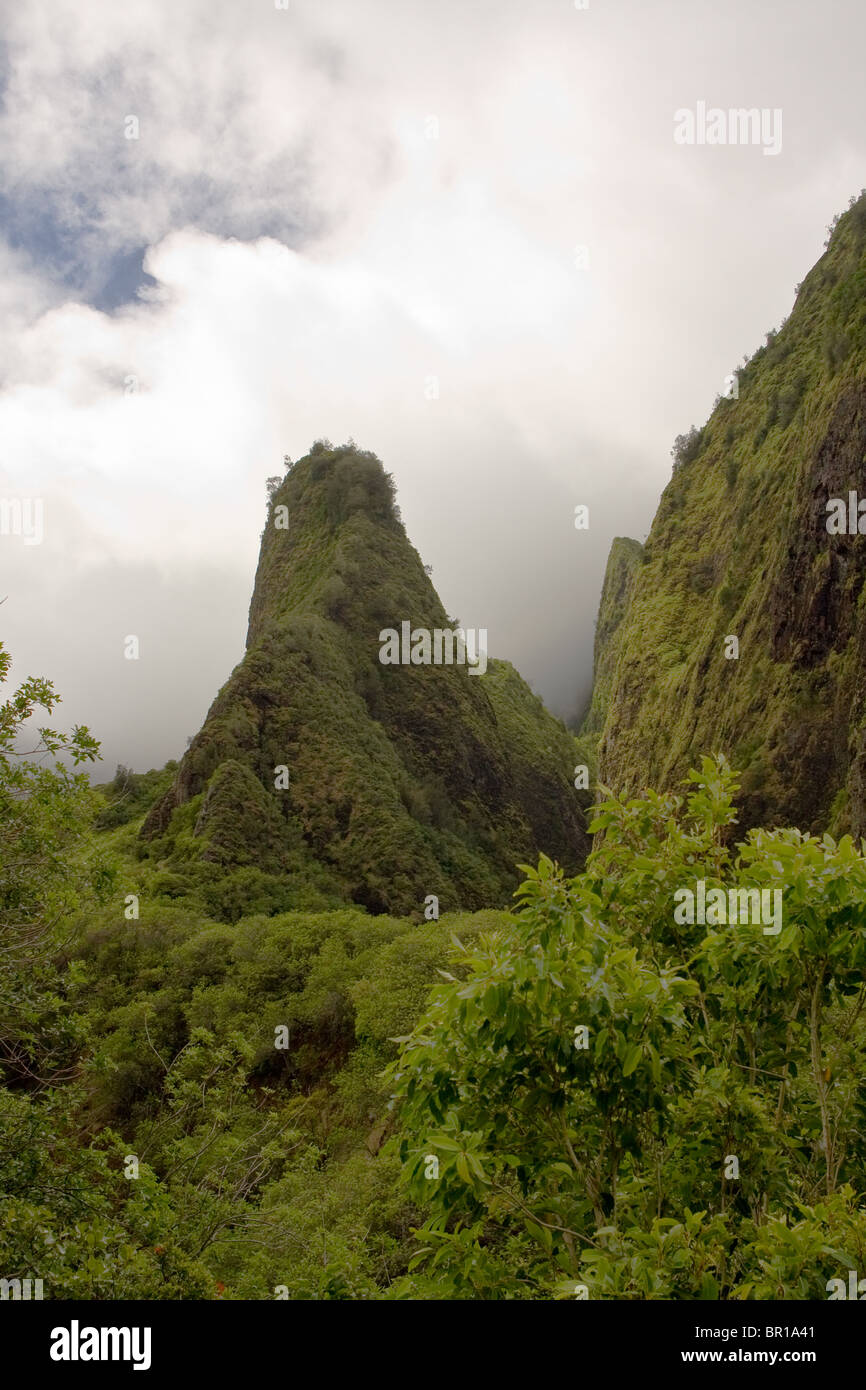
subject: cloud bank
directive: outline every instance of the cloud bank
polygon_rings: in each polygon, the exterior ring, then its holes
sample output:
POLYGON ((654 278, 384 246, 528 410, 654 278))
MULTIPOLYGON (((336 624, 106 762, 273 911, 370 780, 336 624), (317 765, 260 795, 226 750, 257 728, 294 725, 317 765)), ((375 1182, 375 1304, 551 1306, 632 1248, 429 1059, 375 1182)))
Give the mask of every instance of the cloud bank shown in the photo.
POLYGON ((103 741, 106 760, 142 768, 178 755, 241 653, 269 476, 321 435, 374 450, 395 477, 405 523, 450 613, 488 631, 491 655, 508 656, 559 714, 573 714, 588 687, 597 594, 609 543, 616 534, 644 536, 668 474, 672 436, 705 417, 728 372, 790 308, 794 286, 820 252, 826 222, 866 180, 866 102, 851 65, 866 26, 856 5, 831 0, 816 33, 813 6, 791 2, 780 20, 745 3, 594 4, 586 11, 560 0, 387 5, 384 0, 321 4, 143 3, 21 7, 8 19, 0 123, 0 314, 0 494, 44 499, 45 542, 29 547, 16 535, 0 536, 3 635, 20 678, 33 672, 57 681, 67 721, 86 721, 103 741), (674 111, 699 103, 781 109, 782 153, 767 160, 756 147, 687 148, 674 142, 674 111), (574 505, 590 506, 590 531, 574 531, 574 505), (141 660, 124 661, 123 640, 139 634, 141 660))

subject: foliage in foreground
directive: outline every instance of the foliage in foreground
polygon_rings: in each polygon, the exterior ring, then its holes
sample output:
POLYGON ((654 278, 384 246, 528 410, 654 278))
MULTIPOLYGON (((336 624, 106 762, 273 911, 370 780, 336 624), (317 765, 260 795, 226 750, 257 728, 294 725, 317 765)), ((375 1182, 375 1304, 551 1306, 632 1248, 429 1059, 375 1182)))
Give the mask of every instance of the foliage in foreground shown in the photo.
POLYGON ((472 948, 454 941, 461 980, 446 975, 392 1070, 403 1132, 397 1143, 411 1193, 429 1211, 417 1260, 445 1296, 482 1298, 572 1296, 582 1284, 592 1298, 826 1298, 826 1280, 866 1266, 866 1214, 859 1197, 866 1168, 866 1035, 862 1016, 866 951, 866 861, 849 838, 816 840, 793 830, 751 831, 743 844, 728 845, 736 781, 724 761, 705 759, 687 798, 652 794, 626 802, 612 797, 598 808, 593 828, 601 837, 583 875, 567 882, 549 859, 526 869, 516 930, 484 934, 472 948), (759 924, 689 925, 674 921, 675 890, 704 885, 781 891, 784 916, 778 933, 759 924))
POLYGON ((122 822, 94 839, 88 827, 99 804, 62 755, 84 762, 97 748, 87 731, 39 731, 39 761, 16 756, 36 706, 52 709, 58 700, 47 682, 27 682, 0 710, 0 807, 3 823, 0 985, 0 1269, 4 1278, 43 1278, 46 1298, 263 1299, 550 1298, 586 1285, 594 1298, 824 1298, 827 1279, 866 1268, 866 1223, 858 1195, 864 1169, 863 961, 866 936, 866 864, 851 842, 756 831, 731 848, 733 774, 706 759, 688 800, 650 795, 597 808, 599 842, 583 876, 567 882, 549 859, 526 871, 519 913, 454 914, 420 925, 351 908, 249 914, 233 924, 210 921, 146 877, 137 919, 123 909, 142 865, 123 850, 136 828, 122 822), (673 892, 696 881, 781 889, 785 924, 775 936, 753 926, 681 927, 672 920, 673 892), (289 1048, 274 1048, 277 1027, 288 1028, 289 1048))

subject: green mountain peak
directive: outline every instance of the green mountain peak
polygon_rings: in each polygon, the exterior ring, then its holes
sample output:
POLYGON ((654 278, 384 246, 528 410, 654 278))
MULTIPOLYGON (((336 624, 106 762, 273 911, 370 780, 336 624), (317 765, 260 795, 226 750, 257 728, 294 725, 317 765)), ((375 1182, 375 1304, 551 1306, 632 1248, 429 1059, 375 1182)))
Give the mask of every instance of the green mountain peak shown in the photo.
POLYGON ((146 817, 142 833, 152 856, 195 877, 216 865, 241 888, 254 872, 268 879, 256 889, 278 908, 356 903, 374 912, 423 913, 433 896, 442 910, 506 905, 518 879, 515 866, 544 851, 575 872, 587 853, 582 800, 573 783, 575 741, 507 663, 492 660, 472 671, 446 640, 437 660, 436 640, 454 628, 401 522, 391 479, 375 456, 351 444, 337 448, 321 442, 291 468, 271 496, 251 605, 245 656, 215 700, 199 734, 192 740, 171 786, 146 817), (431 635, 426 661, 422 642, 410 664, 383 664, 383 633, 431 635))

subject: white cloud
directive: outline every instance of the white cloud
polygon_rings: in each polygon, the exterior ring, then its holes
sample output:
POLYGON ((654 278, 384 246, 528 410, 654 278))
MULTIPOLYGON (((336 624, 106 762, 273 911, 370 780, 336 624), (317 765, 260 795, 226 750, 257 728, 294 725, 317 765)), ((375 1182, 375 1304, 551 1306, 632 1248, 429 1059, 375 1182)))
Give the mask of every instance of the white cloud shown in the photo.
MULTIPOLYGON (((116 757, 160 761, 179 749, 168 679, 182 695, 185 735, 238 657, 264 507, 264 478, 322 434, 374 449, 397 478, 404 517, 450 612, 489 630, 492 652, 510 657, 561 710, 572 708, 591 663, 592 625, 604 557, 612 534, 644 534, 668 472, 672 436, 705 415, 727 372, 789 308, 794 285, 820 250, 824 223, 859 185, 866 143, 862 87, 851 84, 830 27, 800 24, 812 6, 790 4, 791 46, 782 50, 773 22, 738 0, 719 17, 714 6, 597 5, 582 13, 560 0, 415 3, 293 1, 288 13, 260 5, 55 0, 50 11, 20 6, 9 20, 11 75, 0 125, 4 191, 32 216, 33 256, 0 247, 0 305, 8 331, 0 348, 2 492, 46 498, 46 544, 27 550, 4 537, 9 642, 18 667, 46 672, 77 695, 67 714, 94 724, 116 757), (63 231, 95 286, 114 252, 144 245, 156 290, 111 317, 63 295, 41 254, 40 225, 63 231), (723 103, 784 106, 785 150, 776 161, 750 149, 690 150, 673 145, 673 111, 702 97, 723 103), (113 677, 116 628, 149 624, 152 667, 113 677), (592 532, 580 538, 570 523, 575 502, 591 504, 592 532), (222 575, 223 623, 208 609, 215 571, 222 575), (821 102, 800 80, 804 61, 820 76, 821 102), (736 41, 737 24, 748 20, 751 49, 745 62, 736 41), (123 118, 138 113, 142 138, 123 140, 123 118), (691 17, 697 9, 715 34, 713 51, 691 17), (589 247, 589 270, 575 268, 576 244, 589 247), (99 634, 98 657, 75 633, 99 634), (439 399, 424 397, 428 377, 438 377, 439 399)), ((862 14, 830 0, 862 36, 862 14)))

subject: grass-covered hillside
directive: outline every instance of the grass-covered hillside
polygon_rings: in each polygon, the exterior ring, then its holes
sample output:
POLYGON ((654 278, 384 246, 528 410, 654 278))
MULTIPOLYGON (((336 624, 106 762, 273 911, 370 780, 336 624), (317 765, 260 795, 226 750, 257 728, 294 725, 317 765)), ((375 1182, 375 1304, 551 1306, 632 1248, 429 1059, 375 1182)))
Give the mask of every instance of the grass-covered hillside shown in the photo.
POLYGON ((177 894, 190 893, 220 917, 234 918, 242 911, 359 904, 374 912, 423 913, 428 896, 438 897, 440 911, 504 905, 516 885, 514 865, 545 849, 572 871, 588 852, 582 806, 588 795, 574 789, 575 741, 507 663, 492 661, 484 674, 470 675, 466 665, 380 663, 381 630, 453 628, 417 553, 408 541, 394 501, 393 486, 377 458, 350 445, 335 449, 321 442, 290 470, 271 496, 252 601, 246 654, 221 691, 168 787, 147 816, 139 852, 164 874, 161 884, 177 894))
POLYGON ((719 400, 707 424, 676 441, 674 474, 662 498, 611 655, 596 656, 603 681, 592 706, 607 705, 600 751, 600 779, 612 788, 673 787, 706 748, 723 750, 743 772, 743 819, 750 824, 797 824, 803 827, 866 832, 866 535, 829 534, 827 500, 866 495, 866 195, 837 220, 825 253, 800 286, 791 316, 737 373, 737 387, 719 400), (738 639, 739 657, 726 657, 730 636, 738 639))

